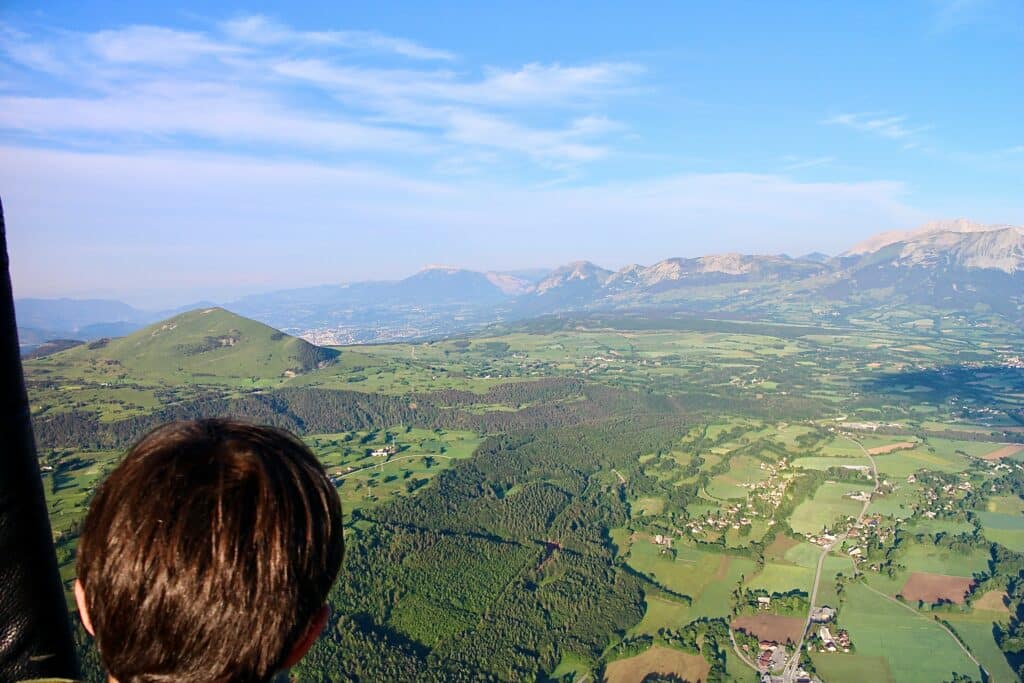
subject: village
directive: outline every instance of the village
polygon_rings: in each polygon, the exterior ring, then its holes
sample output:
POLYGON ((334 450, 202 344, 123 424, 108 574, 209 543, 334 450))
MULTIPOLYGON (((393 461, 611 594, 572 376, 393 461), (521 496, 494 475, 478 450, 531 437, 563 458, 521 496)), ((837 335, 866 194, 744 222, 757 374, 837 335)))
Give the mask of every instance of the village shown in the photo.
POLYGON ((787 459, 782 458, 775 464, 760 462, 760 469, 768 473, 768 479, 757 482, 739 484, 742 488, 747 488, 750 492, 745 503, 730 503, 720 508, 717 514, 707 513, 701 517, 689 521, 686 525, 687 531, 691 536, 699 539, 732 529, 737 530, 751 526, 755 518, 762 517, 770 520, 783 499, 789 479, 781 473, 789 467, 787 459))

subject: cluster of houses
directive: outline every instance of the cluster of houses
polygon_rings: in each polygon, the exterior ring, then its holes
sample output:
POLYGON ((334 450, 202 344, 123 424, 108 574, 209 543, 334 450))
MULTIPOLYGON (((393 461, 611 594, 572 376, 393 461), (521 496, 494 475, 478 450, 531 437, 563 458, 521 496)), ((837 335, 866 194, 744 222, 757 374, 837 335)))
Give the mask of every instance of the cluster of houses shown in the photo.
MULTIPOLYGON (((862 522, 853 525, 847 533, 847 538, 850 542, 846 547, 847 554, 858 564, 863 560, 868 548, 868 544, 874 541, 883 546, 895 537, 895 527, 882 524, 883 519, 878 513, 865 518, 862 522)), ((902 519, 896 519, 897 523, 902 522, 902 519)))
POLYGON ((750 525, 753 521, 745 514, 754 515, 752 504, 747 503, 745 507, 740 504, 732 504, 722 508, 717 516, 710 513, 701 518, 690 520, 686 526, 690 533, 695 536, 702 535, 708 532, 721 531, 726 531, 731 528, 736 529, 750 525))
POLYGON ((940 513, 953 512, 958 509, 957 502, 967 493, 973 490, 972 482, 964 480, 956 484, 949 483, 938 486, 925 487, 922 491, 923 503, 917 508, 921 515, 932 520, 940 513))
POLYGON ((844 629, 838 629, 834 637, 828 625, 821 625, 817 632, 819 644, 818 648, 819 652, 836 652, 841 649, 843 652, 848 653, 852 645, 848 632, 844 629))
POLYGON ((687 523, 687 528, 692 536, 702 536, 709 533, 722 532, 732 529, 738 530, 752 524, 753 518, 761 516, 755 503, 759 503, 773 511, 781 504, 788 480, 782 476, 781 471, 788 468, 788 461, 784 458, 773 464, 761 462, 760 468, 768 473, 768 478, 758 482, 740 484, 751 491, 746 502, 729 504, 720 509, 717 515, 710 513, 699 519, 694 519, 687 523))
POLYGON ((387 457, 398 452, 398 447, 393 444, 388 444, 384 446, 373 450, 369 453, 373 457, 387 457))

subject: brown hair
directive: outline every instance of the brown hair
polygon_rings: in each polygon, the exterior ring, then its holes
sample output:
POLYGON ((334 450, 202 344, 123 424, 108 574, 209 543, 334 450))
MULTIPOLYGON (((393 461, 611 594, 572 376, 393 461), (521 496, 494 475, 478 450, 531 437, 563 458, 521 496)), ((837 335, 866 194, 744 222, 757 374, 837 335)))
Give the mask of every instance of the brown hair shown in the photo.
POLYGON ((343 552, 341 508, 337 493, 312 452, 297 438, 279 429, 219 419, 166 424, 144 436, 128 453, 97 492, 85 520, 78 549, 77 568, 102 661, 111 675, 122 683, 225 681, 253 682, 269 680, 322 607, 339 570, 343 552))

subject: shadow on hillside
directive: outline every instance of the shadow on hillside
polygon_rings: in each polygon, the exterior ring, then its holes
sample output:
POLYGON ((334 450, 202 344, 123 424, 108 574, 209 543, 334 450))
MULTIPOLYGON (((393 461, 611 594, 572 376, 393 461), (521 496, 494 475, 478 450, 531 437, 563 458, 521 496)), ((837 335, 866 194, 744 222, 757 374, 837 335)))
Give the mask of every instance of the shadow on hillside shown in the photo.
POLYGON ((882 374, 863 381, 860 386, 865 393, 912 396, 931 402, 945 402, 951 399, 987 404, 1003 400, 1010 394, 1024 393, 1024 369, 999 365, 974 366, 952 365, 935 368, 897 373, 882 374))

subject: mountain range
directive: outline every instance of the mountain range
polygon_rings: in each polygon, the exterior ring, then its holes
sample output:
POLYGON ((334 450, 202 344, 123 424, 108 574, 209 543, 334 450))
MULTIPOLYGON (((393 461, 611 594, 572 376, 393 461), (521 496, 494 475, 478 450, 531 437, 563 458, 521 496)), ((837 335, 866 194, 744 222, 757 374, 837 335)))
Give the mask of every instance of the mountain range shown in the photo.
MULTIPOLYGON (((817 253, 798 257, 729 253, 690 258, 669 258, 648 266, 633 264, 614 271, 583 260, 548 271, 482 272, 446 266, 431 266, 401 281, 356 283, 282 290, 243 298, 222 304, 232 311, 318 343, 335 344, 414 339, 470 330, 492 323, 562 312, 655 306, 693 312, 708 312, 764 319, 805 321, 815 316, 839 320, 897 306, 917 306, 974 316, 997 316, 1014 325, 1024 324, 1024 227, 981 224, 961 219, 931 222, 912 231, 879 233, 835 257, 817 253)), ((91 339, 121 335, 179 311, 147 313, 115 301, 88 301, 23 299, 16 302, 23 345, 28 347, 51 338, 91 339)))

